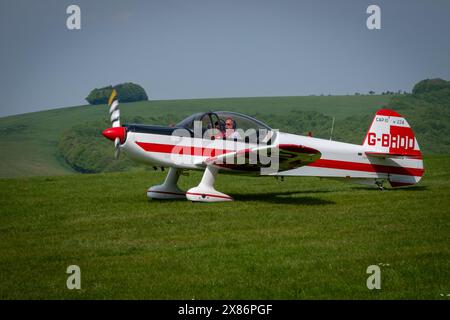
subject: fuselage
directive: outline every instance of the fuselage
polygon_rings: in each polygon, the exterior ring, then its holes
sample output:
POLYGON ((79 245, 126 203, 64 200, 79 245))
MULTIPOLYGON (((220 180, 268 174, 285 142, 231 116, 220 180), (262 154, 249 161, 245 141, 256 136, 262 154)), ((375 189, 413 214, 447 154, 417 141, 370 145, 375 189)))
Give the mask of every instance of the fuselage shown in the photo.
MULTIPOLYGON (((280 171, 273 174, 280 176, 316 176, 320 177, 353 179, 357 182, 365 183, 374 179, 383 179, 396 182, 398 186, 409 185, 417 183, 423 174, 423 164, 422 157, 410 157, 406 156, 392 157, 376 157, 366 154, 370 149, 365 146, 285 133, 279 131, 269 143, 276 145, 289 144, 310 147, 320 151, 321 157, 315 162, 296 168, 284 171, 280 171)), ((257 147, 258 143, 218 139, 213 140, 189 135, 177 135, 176 128, 153 126, 129 125, 127 129, 126 141, 119 147, 132 159, 153 166, 170 167, 193 170, 203 170, 205 166, 201 165, 206 159, 227 153, 257 147)), ((223 171, 246 173, 241 170, 237 171, 229 169, 223 171)))

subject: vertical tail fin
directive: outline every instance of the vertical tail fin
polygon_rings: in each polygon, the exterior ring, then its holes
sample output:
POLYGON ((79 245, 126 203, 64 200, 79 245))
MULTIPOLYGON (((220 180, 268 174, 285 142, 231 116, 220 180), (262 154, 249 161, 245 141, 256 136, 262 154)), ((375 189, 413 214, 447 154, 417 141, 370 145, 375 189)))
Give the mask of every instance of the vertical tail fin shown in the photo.
POLYGON ((367 152, 376 154, 377 153, 396 156, 402 156, 421 157, 421 154, 419 146, 414 134, 406 119, 396 112, 388 109, 380 109, 376 114, 363 142, 363 146, 367 147, 367 152))
POLYGON ((405 118, 393 110, 385 109, 380 109, 376 114, 363 142, 366 151, 365 152, 368 157, 374 157, 379 158, 376 163, 382 165, 393 166, 395 169, 388 174, 388 179, 392 187, 398 187, 414 185, 419 182, 424 172, 423 167, 422 155, 418 143, 412 130, 405 118))

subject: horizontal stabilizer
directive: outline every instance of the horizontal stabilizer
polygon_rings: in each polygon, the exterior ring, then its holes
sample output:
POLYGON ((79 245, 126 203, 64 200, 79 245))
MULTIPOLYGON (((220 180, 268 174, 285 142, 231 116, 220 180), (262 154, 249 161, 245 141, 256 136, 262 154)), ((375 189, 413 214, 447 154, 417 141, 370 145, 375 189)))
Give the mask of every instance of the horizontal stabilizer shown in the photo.
POLYGON ((374 152, 365 152, 365 153, 367 156, 383 158, 393 158, 404 157, 421 159, 422 157, 420 154, 414 155, 403 153, 392 153, 374 152))

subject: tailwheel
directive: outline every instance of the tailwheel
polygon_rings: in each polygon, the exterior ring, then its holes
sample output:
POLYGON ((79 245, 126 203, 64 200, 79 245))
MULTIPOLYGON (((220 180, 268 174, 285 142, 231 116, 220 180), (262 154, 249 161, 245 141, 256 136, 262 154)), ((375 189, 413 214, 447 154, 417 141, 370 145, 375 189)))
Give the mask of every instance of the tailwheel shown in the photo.
POLYGON ((384 190, 384 185, 383 187, 384 181, 382 180, 377 180, 375 183, 380 191, 384 190))

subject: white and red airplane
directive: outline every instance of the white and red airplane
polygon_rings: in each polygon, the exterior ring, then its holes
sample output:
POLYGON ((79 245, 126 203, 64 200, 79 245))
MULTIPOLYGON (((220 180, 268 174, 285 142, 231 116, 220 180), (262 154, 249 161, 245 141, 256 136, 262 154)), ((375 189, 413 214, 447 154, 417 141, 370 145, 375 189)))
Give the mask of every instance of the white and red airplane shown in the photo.
POLYGON ((146 195, 151 199, 185 199, 204 202, 231 201, 232 197, 214 189, 214 183, 218 172, 258 175, 272 175, 276 177, 293 176, 310 176, 350 180, 357 183, 373 185, 383 189, 383 183, 388 181, 392 187, 410 186, 419 182, 424 172, 422 157, 417 141, 412 130, 406 120, 393 110, 385 109, 378 110, 361 146, 352 144, 280 132, 273 130, 265 124, 251 117, 238 113, 225 111, 198 113, 185 119, 173 127, 133 124, 121 126, 117 95, 114 90, 109 100, 112 127, 102 131, 105 137, 115 142, 116 158, 122 150, 132 159, 157 167, 170 167, 169 172, 163 184, 149 188, 146 195), (184 192, 176 185, 183 170, 203 170, 204 174, 199 185, 184 192))

